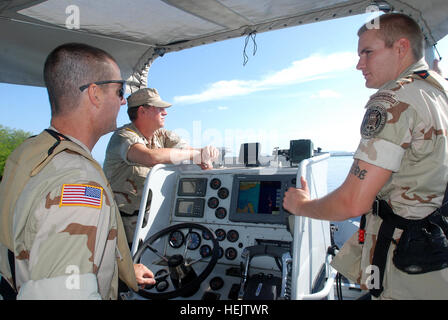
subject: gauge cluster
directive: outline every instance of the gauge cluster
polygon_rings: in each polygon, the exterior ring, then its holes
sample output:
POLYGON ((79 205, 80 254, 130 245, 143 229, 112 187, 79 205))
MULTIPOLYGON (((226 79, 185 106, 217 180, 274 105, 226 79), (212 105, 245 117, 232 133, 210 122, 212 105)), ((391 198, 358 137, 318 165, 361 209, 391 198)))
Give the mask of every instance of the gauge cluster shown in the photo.
MULTIPOLYGON (((287 187, 294 183, 295 175, 271 175, 267 177, 254 176, 258 182, 240 174, 209 171, 198 173, 181 173, 177 176, 172 196, 167 197, 171 202, 171 211, 167 225, 172 226, 185 223, 201 224, 211 232, 189 228, 177 229, 170 232, 166 241, 157 249, 164 257, 181 256, 198 270, 216 255, 212 238, 216 237, 218 245, 217 262, 212 272, 202 284, 202 290, 197 293, 194 299, 204 299, 207 292, 207 298, 236 299, 241 278, 242 265, 245 261, 242 255, 245 248, 259 245, 290 246, 292 237, 283 218, 279 203, 287 187), (254 218, 245 218, 252 214, 254 218)), ((174 289, 166 274, 166 263, 159 257, 151 258, 151 269, 155 272, 156 284, 150 289, 159 293, 164 293, 174 289)), ((269 256, 254 257, 250 267, 257 273, 278 276, 281 271, 276 260, 269 256)))
MULTIPOLYGON (((242 200, 238 199, 239 193, 233 188, 239 188, 239 184, 235 182, 242 180, 241 175, 233 174, 214 174, 210 173, 193 176, 188 174, 178 176, 170 224, 189 222, 199 223, 209 228, 216 236, 220 246, 219 259, 218 263, 236 264, 241 261, 241 253, 245 247, 256 245, 258 241, 278 241, 287 242, 292 240, 291 236, 287 229, 285 218, 274 212, 269 214, 255 213, 254 216, 258 216, 258 220, 231 219, 236 215, 234 211, 238 209, 242 200)), ((211 244, 206 242, 210 239, 207 234, 190 233, 180 234, 176 231, 169 243, 170 249, 174 250, 181 248, 183 244, 187 244, 190 255, 196 259, 200 257, 205 258, 211 254, 211 244)), ((254 176, 262 180, 259 194, 273 194, 273 207, 278 206, 284 191, 295 182, 295 175, 272 175, 262 178, 258 175, 254 176), (276 180, 263 190, 264 185, 269 178, 276 180), (272 188, 278 184, 277 190, 269 191, 268 187, 272 188)), ((252 202, 262 202, 257 199, 252 202)), ((250 186, 247 182, 245 186, 250 186)))

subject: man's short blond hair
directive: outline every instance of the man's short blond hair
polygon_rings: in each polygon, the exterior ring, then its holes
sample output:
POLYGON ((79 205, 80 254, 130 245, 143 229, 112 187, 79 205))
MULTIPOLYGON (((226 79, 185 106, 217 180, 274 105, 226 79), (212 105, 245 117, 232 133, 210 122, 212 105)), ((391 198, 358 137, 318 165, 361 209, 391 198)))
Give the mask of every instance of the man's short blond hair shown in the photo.
POLYGON ((69 113, 76 109, 81 98, 82 93, 79 87, 93 82, 102 80, 109 79, 112 74, 113 70, 111 66, 111 62, 117 64, 115 59, 108 53, 102 49, 81 43, 69 43, 58 46, 48 56, 45 62, 44 69, 44 79, 48 92, 51 108, 51 112, 52 116, 57 116, 69 113))
MULTIPOLYGON (((404 14, 394 13, 379 15, 379 29, 373 29, 377 31, 379 38, 383 40, 388 48, 392 47, 395 42, 402 38, 409 39, 413 56, 416 61, 420 60, 424 55, 423 47, 424 37, 420 27, 412 18, 404 14)), ((358 31, 358 36, 360 36, 369 29, 365 23, 358 31)))

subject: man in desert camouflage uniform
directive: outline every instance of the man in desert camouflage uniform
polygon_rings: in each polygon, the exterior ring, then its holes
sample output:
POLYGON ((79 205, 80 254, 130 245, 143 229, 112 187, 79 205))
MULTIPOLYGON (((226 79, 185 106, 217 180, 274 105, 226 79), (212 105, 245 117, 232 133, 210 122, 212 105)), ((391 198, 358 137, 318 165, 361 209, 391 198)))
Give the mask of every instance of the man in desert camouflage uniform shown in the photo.
POLYGON ((167 163, 179 163, 185 160, 191 160, 200 165, 202 169, 212 169, 212 163, 217 157, 219 153, 216 148, 209 146, 199 149, 192 148, 174 132, 164 129, 164 119, 167 114, 166 109, 172 105, 162 100, 157 90, 152 88, 143 88, 130 95, 128 99, 128 113, 131 123, 123 126, 116 131, 112 136, 107 147, 104 165, 104 170, 114 192, 116 201, 120 210, 125 228, 128 241, 130 245, 133 240, 145 180, 153 165, 167 163))
POLYGON ((133 265, 125 237, 123 226, 107 180, 100 166, 91 156, 91 150, 102 135, 116 129, 116 119, 120 106, 124 104, 124 82, 121 77, 120 70, 113 57, 99 49, 81 44, 66 44, 55 49, 47 58, 44 69, 44 78, 49 94, 52 112, 51 127, 40 134, 27 140, 12 153, 8 160, 0 190, 0 244, 0 273, 18 293, 17 299, 117 299, 119 276, 131 289, 138 290, 137 284, 154 284, 153 273, 142 265, 133 265))
POLYGON ((415 221, 426 217, 441 206, 448 179, 448 144, 447 139, 448 115, 447 82, 435 72, 429 71, 423 57, 423 36, 417 24, 407 16, 399 14, 386 14, 379 17, 379 29, 367 29, 364 25, 359 31, 358 53, 359 57, 357 68, 362 71, 366 81, 366 87, 380 89, 369 99, 361 129, 362 138, 354 157, 354 162, 346 180, 338 189, 321 199, 310 200, 306 181, 302 180, 302 189, 291 188, 286 194, 284 201, 285 208, 297 215, 336 221, 357 217, 367 212, 361 223, 363 228, 347 241, 332 263, 339 272, 352 281, 359 283, 363 289, 380 289, 372 294, 375 299, 448 299, 448 268, 419 274, 409 274, 398 269, 392 260, 394 251, 402 233, 401 229, 392 229, 394 242, 389 241, 390 247, 386 249, 384 279, 380 284, 373 261, 382 219, 371 210, 376 198, 384 200, 398 216, 415 221))

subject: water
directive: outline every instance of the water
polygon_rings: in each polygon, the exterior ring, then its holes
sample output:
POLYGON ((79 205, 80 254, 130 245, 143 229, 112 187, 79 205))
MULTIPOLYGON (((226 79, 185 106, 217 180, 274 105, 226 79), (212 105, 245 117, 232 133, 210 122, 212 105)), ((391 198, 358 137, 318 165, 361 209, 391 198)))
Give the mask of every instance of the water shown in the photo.
POLYGON ((341 185, 345 180, 347 176, 351 166, 353 162, 353 156, 333 156, 329 158, 328 163, 327 189, 328 193, 329 193, 341 185))
MULTIPOLYGON (((353 156, 337 156, 335 157, 330 157, 328 161, 327 189, 328 193, 339 187, 345 180, 348 174, 350 169, 353 162, 353 156)), ((358 230, 360 217, 358 217, 342 221, 332 221, 331 223, 335 226, 334 239, 336 245, 341 248, 347 239, 354 233, 358 230)))

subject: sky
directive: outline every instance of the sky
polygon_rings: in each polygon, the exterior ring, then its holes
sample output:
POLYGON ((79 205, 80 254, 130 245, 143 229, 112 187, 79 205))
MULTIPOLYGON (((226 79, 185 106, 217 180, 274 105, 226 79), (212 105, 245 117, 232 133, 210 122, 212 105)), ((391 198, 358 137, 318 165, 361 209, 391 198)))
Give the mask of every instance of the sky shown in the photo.
MULTIPOLYGON (((365 88, 361 72, 356 70, 357 56, 357 29, 372 16, 362 15, 256 34, 255 44, 250 40, 246 46, 247 63, 243 66, 244 37, 220 42, 166 54, 155 60, 149 71, 148 86, 158 90, 163 100, 173 103, 165 120, 165 128, 176 132, 194 147, 200 147, 211 144, 217 147, 226 147, 228 155, 238 155, 240 144, 246 142, 261 142, 261 155, 271 155, 273 148, 288 149, 290 140, 311 139, 315 148, 320 147, 324 151, 355 151, 360 138, 359 130, 367 100, 376 90, 365 88)), ((50 109, 46 88, 4 84, 0 85, 0 125, 37 134, 50 125, 50 109)), ((440 65, 445 77, 448 76, 448 36, 438 42, 437 48, 442 58, 440 65)), ((94 158, 102 164, 111 132, 101 138, 92 151, 94 158)), ((129 122, 125 104, 118 114, 117 125, 121 126, 129 122)))

